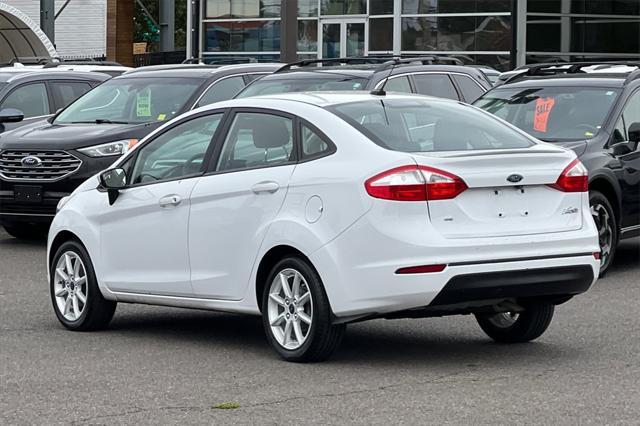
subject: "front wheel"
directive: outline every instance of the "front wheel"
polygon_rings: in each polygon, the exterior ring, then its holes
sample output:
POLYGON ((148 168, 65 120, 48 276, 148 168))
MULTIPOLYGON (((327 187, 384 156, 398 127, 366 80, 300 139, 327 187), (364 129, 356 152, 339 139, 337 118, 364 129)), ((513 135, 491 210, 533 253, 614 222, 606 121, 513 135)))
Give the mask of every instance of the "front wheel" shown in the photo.
POLYGON ((609 268, 614 258, 618 242, 617 222, 610 202, 601 192, 593 190, 589 192, 591 213, 594 219, 598 231, 600 250, 601 248, 601 258, 600 275, 603 275, 609 268))
POLYGON ((92 263, 86 250, 81 244, 75 241, 68 241, 61 246, 54 255, 50 271, 50 286, 51 298, 56 316, 67 329, 78 331, 94 330, 104 328, 108 325, 114 314, 117 302, 106 300, 102 295, 98 287, 92 263))
POLYGON ((320 278, 315 270, 305 261, 296 257, 290 257, 282 260, 275 265, 268 277, 262 299, 262 315, 264 328, 269 342, 283 359, 294 362, 309 362, 325 360, 331 355, 342 339, 345 329, 345 324, 335 325, 331 324, 331 309, 320 278))
POLYGON ((498 342, 505 343, 521 343, 533 340, 541 336, 547 329, 553 317, 554 311, 554 306, 546 304, 530 305, 521 313, 510 312, 487 315, 485 314, 476 314, 476 319, 481 328, 489 337, 498 342))

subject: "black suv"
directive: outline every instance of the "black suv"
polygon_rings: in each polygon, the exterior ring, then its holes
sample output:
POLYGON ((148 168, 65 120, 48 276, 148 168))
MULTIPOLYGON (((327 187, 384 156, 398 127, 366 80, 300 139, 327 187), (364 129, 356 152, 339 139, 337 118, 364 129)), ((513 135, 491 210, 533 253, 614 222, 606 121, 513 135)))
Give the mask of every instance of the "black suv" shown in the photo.
POLYGON ((591 210, 599 230, 603 273, 611 265, 619 239, 640 235, 640 63, 598 63, 586 62, 566 64, 542 64, 530 65, 526 71, 512 76, 503 85, 488 92, 476 101, 475 105, 496 115, 543 141, 561 145, 574 150, 589 172, 589 186, 591 210))
POLYGON ((60 199, 68 195, 84 180, 109 166, 142 138, 173 117, 196 107, 231 98, 251 80, 277 69, 282 64, 245 64, 224 66, 185 65, 150 71, 139 69, 111 79, 84 95, 65 109, 49 119, 35 122, 0 136, 0 223, 9 234, 21 239, 42 236, 56 212, 56 207, 60 199))
POLYGON ((97 85, 110 78, 110 75, 92 72, 34 70, 25 67, 23 68, 6 68, 0 69, 0 133, 14 129, 33 121, 40 120, 53 114, 58 110, 65 107, 97 85))
POLYGON ((476 68, 450 64, 459 63, 449 58, 428 56, 409 58, 388 58, 368 57, 308 60, 287 64, 277 71, 254 82, 235 97, 239 98, 280 93, 307 91, 368 90, 379 89, 384 86, 384 90, 428 95, 458 100, 471 103, 492 87, 484 73, 476 68))

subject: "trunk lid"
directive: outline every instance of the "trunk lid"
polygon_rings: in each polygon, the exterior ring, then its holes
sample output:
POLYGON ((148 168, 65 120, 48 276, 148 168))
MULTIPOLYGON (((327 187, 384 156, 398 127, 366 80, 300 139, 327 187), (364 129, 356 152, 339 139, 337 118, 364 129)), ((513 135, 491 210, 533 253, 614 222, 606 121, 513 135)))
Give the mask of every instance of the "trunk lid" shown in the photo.
POLYGON ((433 167, 454 174, 463 180, 468 188, 453 199, 428 201, 429 216, 434 228, 447 238, 461 238, 526 235, 576 230, 582 228, 582 197, 584 193, 577 192, 571 193, 561 191, 548 186, 555 183, 562 172, 573 159, 573 155, 566 150, 546 145, 537 145, 529 149, 426 153, 413 155, 418 165, 433 167))

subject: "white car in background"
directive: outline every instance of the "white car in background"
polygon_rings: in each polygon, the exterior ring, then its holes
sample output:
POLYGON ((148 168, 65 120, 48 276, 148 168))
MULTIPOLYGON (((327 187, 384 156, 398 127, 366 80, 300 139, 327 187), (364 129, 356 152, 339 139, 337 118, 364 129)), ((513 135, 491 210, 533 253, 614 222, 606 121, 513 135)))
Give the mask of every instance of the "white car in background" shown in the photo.
POLYGON ((347 323, 368 319, 474 314, 483 330, 498 342, 521 342, 535 339, 547 329, 556 306, 587 290, 597 278, 600 264, 597 232, 588 206, 587 173, 573 152, 541 143, 479 109, 453 101, 411 95, 352 93, 303 93, 231 100, 202 108, 176 118, 149 135, 108 171, 85 182, 69 197, 62 200, 50 230, 48 248, 51 297, 57 318, 70 330, 106 328, 119 301, 216 310, 262 315, 268 340, 283 358, 293 361, 325 360, 340 342, 347 323))

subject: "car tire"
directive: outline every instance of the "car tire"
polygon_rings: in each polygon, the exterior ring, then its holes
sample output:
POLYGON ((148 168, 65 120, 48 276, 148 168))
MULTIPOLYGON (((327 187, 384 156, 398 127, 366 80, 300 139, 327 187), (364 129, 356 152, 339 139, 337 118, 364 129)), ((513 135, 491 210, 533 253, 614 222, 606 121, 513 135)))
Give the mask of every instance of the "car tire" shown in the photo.
POLYGON ((78 241, 69 241, 62 244, 53 257, 50 267, 50 291, 53 308, 58 319, 67 329, 75 331, 85 331, 101 329, 107 327, 114 314, 117 303, 105 299, 99 289, 91 260, 85 248, 78 241))
POLYGON ((601 259, 600 276, 604 275, 611 265, 614 259, 619 239, 619 235, 617 221, 611 204, 607 198, 601 192, 593 190, 589 194, 589 202, 592 215, 595 221, 599 236, 599 242, 601 250, 601 259))
POLYGON ((517 313, 511 313, 511 312, 487 315, 488 314, 476 314, 476 319, 482 330, 491 338, 496 342, 505 343, 521 343, 533 340, 541 336, 547 329, 553 317, 554 311, 554 305, 544 304, 535 304, 527 307, 523 312, 517 313))
POLYGON ((308 262, 298 257, 288 257, 278 262, 272 269, 265 283, 262 301, 262 315, 265 332, 269 343, 283 359, 293 362, 314 362, 326 360, 334 351, 342 340, 346 326, 342 324, 332 324, 332 315, 331 308, 319 275, 308 262))
POLYGON ((41 240, 45 239, 48 230, 46 226, 40 225, 30 224, 24 223, 26 224, 3 224, 5 231, 11 236, 17 239, 34 241, 35 240, 41 240))

